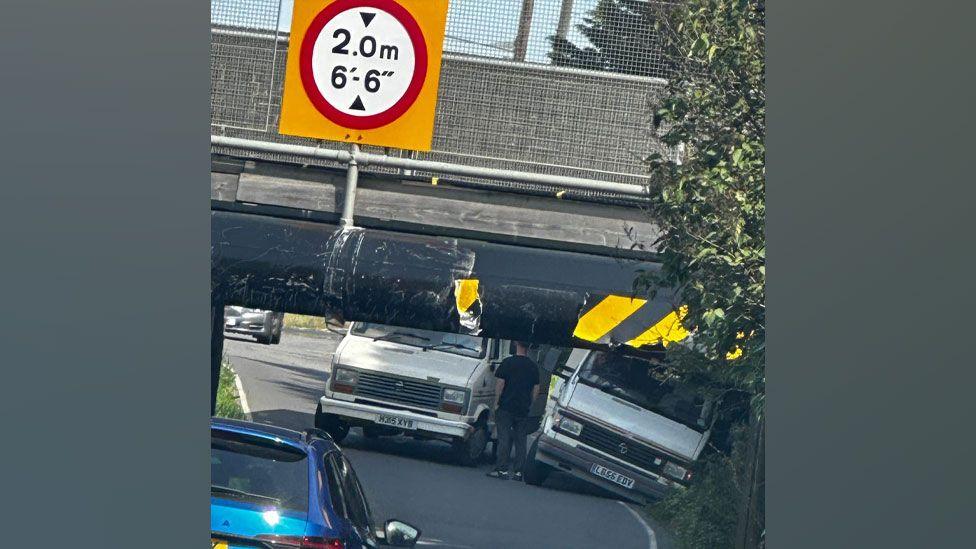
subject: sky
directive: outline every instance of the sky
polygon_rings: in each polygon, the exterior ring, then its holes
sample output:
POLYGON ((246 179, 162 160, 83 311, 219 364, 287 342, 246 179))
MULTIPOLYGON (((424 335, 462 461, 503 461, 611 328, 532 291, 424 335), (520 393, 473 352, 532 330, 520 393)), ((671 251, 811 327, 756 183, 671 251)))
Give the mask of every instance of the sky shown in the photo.
MULTIPOLYGON (((505 58, 510 58, 512 45, 516 33, 523 0, 450 0, 445 41, 445 52, 460 53, 505 58)), ((290 29, 293 0, 211 0, 211 23, 270 30, 276 28, 285 31, 290 29)), ((563 0, 535 0, 526 61, 548 63, 549 42, 548 37, 554 34, 563 0)), ((572 28, 568 38, 578 45, 589 44, 575 28, 596 4, 598 0, 574 0, 572 28)))

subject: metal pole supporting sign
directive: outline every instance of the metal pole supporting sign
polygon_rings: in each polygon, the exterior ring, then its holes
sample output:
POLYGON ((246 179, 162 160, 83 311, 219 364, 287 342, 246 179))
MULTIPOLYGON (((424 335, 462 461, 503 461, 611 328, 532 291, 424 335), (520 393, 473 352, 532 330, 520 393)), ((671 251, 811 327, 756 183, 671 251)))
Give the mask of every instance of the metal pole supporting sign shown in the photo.
POLYGON ((359 144, 353 143, 350 146, 350 157, 348 161, 346 184, 342 214, 340 223, 343 230, 353 228, 354 226, 354 212, 359 168, 357 159, 360 149, 359 144))

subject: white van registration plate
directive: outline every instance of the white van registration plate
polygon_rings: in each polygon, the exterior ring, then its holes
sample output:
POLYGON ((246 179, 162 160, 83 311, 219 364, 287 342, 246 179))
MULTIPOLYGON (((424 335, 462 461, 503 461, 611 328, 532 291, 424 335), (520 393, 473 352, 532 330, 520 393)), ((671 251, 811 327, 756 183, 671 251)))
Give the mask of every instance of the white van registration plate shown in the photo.
POLYGON ((599 477, 609 480, 629 489, 634 488, 635 480, 611 470, 598 464, 593 463, 591 466, 590 472, 599 477))
POLYGON ((390 415, 379 414, 376 419, 375 422, 379 424, 404 429, 416 429, 416 425, 414 420, 390 415))

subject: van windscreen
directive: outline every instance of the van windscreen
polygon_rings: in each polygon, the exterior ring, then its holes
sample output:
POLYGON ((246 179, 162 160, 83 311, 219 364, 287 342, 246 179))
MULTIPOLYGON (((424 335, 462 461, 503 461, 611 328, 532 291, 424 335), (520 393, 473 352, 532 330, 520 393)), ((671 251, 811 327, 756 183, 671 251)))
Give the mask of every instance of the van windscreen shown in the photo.
POLYGON ((391 341, 401 344, 470 357, 479 358, 484 356, 486 345, 485 338, 466 335, 392 326, 371 323, 355 322, 351 329, 351 333, 355 335, 372 338, 376 340, 391 341))
POLYGON ((707 410, 704 399, 678 383, 661 363, 632 357, 620 354, 595 351, 587 356, 580 370, 580 381, 588 385, 680 423, 699 431, 704 431, 708 425, 707 410))

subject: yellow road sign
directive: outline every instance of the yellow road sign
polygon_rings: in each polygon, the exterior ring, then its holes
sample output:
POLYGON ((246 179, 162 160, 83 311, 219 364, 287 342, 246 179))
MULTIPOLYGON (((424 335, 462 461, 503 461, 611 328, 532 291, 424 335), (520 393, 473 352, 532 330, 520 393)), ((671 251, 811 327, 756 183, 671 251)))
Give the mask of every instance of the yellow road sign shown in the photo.
POLYGON ((430 150, 432 138, 448 0, 295 0, 279 127, 281 134, 417 150, 430 150))

